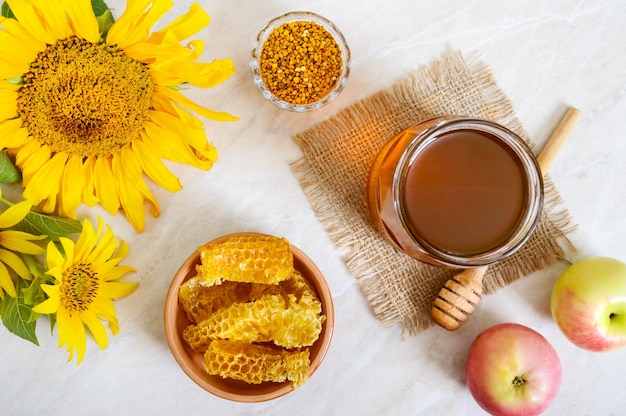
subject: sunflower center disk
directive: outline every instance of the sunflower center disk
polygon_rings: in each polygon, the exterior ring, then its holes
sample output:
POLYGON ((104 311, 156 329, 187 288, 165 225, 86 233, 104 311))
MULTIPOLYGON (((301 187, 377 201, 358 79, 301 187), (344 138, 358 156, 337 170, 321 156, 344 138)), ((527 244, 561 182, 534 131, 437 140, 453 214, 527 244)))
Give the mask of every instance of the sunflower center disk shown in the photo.
POLYGON ((63 281, 61 285, 61 302, 64 308, 70 313, 83 311, 87 309, 97 295, 99 285, 99 281, 96 274, 93 270, 90 264, 76 263, 70 269, 66 270, 63 277, 63 281))
POLYGON ((18 112, 30 134, 41 143, 49 146, 53 152, 65 152, 72 155, 89 156, 109 156, 136 139, 147 117, 154 89, 154 85, 145 65, 129 57, 113 46, 88 42, 77 37, 70 37, 49 46, 39 54, 24 77, 18 100, 18 112))

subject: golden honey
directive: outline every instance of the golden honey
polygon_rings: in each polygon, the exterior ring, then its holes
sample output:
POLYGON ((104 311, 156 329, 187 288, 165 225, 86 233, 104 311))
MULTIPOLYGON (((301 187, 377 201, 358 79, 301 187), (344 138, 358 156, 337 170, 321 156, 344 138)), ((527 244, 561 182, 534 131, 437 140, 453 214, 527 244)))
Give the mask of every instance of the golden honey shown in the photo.
POLYGON ((499 261, 517 251, 529 237, 537 224, 543 205, 543 182, 536 159, 527 144, 513 132, 502 126, 486 120, 455 117, 441 117, 417 124, 389 140, 377 156, 372 166, 368 187, 368 203, 372 219, 379 232, 400 251, 427 263, 451 267, 475 267, 499 261))

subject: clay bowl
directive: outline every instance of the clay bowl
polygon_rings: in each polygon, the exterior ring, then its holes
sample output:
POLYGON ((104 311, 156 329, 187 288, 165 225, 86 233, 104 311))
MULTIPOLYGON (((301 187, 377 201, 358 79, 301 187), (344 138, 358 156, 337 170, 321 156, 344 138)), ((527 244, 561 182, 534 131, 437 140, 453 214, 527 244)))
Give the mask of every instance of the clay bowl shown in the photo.
MULTIPOLYGON (((255 385, 236 380, 227 379, 217 376, 208 375, 204 368, 204 360, 202 354, 191 349, 184 340, 182 334, 184 330, 190 323, 185 313, 178 303, 178 294, 181 284, 196 274, 195 266, 200 263, 199 251, 195 251, 185 261, 178 270, 171 283, 165 299, 164 314, 165 335, 171 351, 175 359, 184 372, 198 385, 207 391, 221 398, 239 402, 261 402, 274 399, 289 393, 294 390, 290 382, 276 383, 268 382, 255 385)), ((310 349, 310 377, 315 372, 322 362, 330 345, 334 327, 334 307, 330 291, 324 277, 319 269, 308 256, 295 246, 291 245, 291 250, 294 257, 294 266, 307 280, 317 293, 322 305, 322 311, 326 317, 319 338, 310 349)), ((237 233, 223 236, 211 242, 221 242, 232 236, 241 235, 253 235, 259 233, 237 233)))

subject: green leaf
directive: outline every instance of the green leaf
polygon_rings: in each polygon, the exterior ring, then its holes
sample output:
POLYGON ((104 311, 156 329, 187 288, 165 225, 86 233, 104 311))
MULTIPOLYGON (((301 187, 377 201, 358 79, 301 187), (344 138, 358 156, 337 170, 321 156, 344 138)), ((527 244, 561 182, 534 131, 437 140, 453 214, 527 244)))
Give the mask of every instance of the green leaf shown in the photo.
POLYGON ((21 176, 19 172, 14 165, 5 151, 0 151, 0 183, 15 183, 21 180, 21 176))
POLYGON ((18 77, 6 78, 5 79, 6 81, 15 85, 18 85, 23 83, 23 77, 19 76, 18 77))
POLYGON ((105 39, 108 33, 114 22, 111 12, 107 9, 102 15, 97 16, 99 31, 101 38, 105 39))
POLYGON ((107 34, 114 22, 113 16, 110 10, 103 0, 91 0, 92 9, 97 20, 98 24, 101 41, 106 38, 107 34))
POLYGON ((50 239, 55 240, 61 237, 65 237, 71 234, 78 233, 82 230, 81 222, 75 219, 69 219, 30 211, 22 221, 20 224, 20 228, 24 231, 36 235, 47 235, 50 239))
POLYGON ((18 299, 6 296, 4 300, 0 302, 0 311, 3 324, 10 332, 36 345, 39 345, 36 333, 36 321, 30 321, 32 309, 23 303, 23 297, 19 288, 21 279, 18 279, 18 299))
POLYGON ((15 16, 9 6, 6 2, 3 2, 1 10, 1 14, 2 16, 7 18, 11 18, 15 19, 15 16))
POLYGON ((55 325, 56 325, 57 319, 57 314, 50 314, 48 316, 50 328, 50 333, 53 334, 55 325))
MULTIPOLYGON (((103 0, 91 0, 91 2, 92 8, 96 17, 102 16, 104 14, 108 11, 111 11, 103 0)), ((111 15, 111 20, 113 20, 112 16, 111 15)))
POLYGON ((28 287, 24 287, 22 290, 23 298, 23 303, 29 306, 34 306, 42 302, 46 299, 46 295, 41 286, 42 283, 46 283, 46 281, 39 276, 34 278, 28 287))

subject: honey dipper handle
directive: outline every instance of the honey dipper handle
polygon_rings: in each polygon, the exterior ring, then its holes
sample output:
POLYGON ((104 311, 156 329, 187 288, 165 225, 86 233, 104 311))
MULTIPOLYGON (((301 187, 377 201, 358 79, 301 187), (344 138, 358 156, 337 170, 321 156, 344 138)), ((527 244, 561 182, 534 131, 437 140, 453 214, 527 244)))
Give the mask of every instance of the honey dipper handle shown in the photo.
MULTIPOLYGON (((481 298, 482 290, 482 281, 487 269, 487 265, 476 268, 463 270, 447 281, 435 300, 431 309, 431 316, 435 323, 444 328, 451 331, 458 329, 466 322, 474 311, 481 298)), ((543 149, 537 158, 542 174, 546 173, 554 159, 572 131, 581 114, 577 108, 569 107, 550 137, 543 149)))
POLYGON ((581 114, 580 110, 572 107, 569 107, 543 148, 537 159, 537 160, 543 175, 547 172, 554 159, 574 128, 580 118, 581 114))

